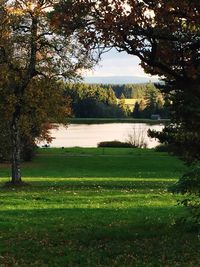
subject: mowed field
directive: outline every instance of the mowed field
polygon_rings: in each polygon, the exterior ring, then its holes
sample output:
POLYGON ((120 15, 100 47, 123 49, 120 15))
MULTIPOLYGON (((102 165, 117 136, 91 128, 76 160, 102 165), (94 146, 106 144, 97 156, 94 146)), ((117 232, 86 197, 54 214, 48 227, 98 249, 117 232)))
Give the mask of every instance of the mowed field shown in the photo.
POLYGON ((180 196, 175 196, 168 192, 167 188, 176 181, 186 168, 181 161, 164 153, 159 153, 152 150, 131 149, 85 148, 73 148, 69 149, 39 149, 36 157, 32 162, 23 164, 22 171, 24 180, 29 185, 17 188, 6 187, 5 183, 8 179, 10 172, 9 166, 5 164, 0 165, 0 267, 20 266, 57 267, 78 266, 131 266, 135 267, 200 266, 200 240, 198 235, 191 227, 178 223, 178 219, 185 215, 187 211, 175 203, 180 196))

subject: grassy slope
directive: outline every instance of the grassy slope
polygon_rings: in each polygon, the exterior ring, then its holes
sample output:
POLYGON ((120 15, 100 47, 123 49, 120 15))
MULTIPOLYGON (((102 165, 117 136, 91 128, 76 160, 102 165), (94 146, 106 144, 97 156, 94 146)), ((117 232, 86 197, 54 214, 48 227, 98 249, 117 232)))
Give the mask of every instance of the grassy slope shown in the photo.
POLYGON ((176 198, 168 193, 166 189, 184 171, 184 167, 180 161, 163 153, 156 153, 150 150, 116 149, 42 149, 33 162, 24 164, 23 169, 24 178, 31 185, 25 188, 11 189, 3 187, 3 183, 9 174, 8 166, 2 165, 0 175, 2 183, 0 190, 1 202, 0 227, 1 231, 0 236, 0 266, 115 266, 153 266, 199 266, 199 241, 196 234, 192 232, 188 232, 174 224, 176 218, 180 217, 184 212, 183 208, 176 206, 176 198))

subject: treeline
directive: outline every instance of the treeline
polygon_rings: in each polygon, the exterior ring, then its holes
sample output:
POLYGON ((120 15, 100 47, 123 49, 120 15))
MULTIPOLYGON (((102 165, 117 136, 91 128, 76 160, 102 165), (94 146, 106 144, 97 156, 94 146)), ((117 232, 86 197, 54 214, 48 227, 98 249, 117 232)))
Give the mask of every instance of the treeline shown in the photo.
POLYGON ((70 97, 72 101, 71 104, 72 110, 74 117, 81 118, 120 118, 128 116, 128 112, 126 106, 122 105, 120 101, 118 103, 115 93, 111 87, 103 88, 99 85, 79 84, 65 84, 65 94, 70 97))
POLYGON ((151 118, 152 115, 156 114, 163 118, 169 118, 168 106, 169 104, 167 100, 160 92, 155 86, 154 84, 149 82, 150 83, 144 84, 111 85, 85 84, 86 83, 69 84, 65 84, 65 94, 71 98, 71 104, 73 116, 79 118, 121 118, 125 117, 142 118, 151 118), (127 103, 126 99, 131 99, 131 98, 136 100, 134 106, 127 103))
POLYGON ((166 119, 170 118, 170 103, 168 97, 165 95, 161 94, 159 90, 152 84, 147 84, 146 89, 146 90, 142 99, 136 101, 132 114, 132 117, 137 118, 161 118, 166 119))
POLYGON ((111 87, 115 94, 117 98, 120 98, 123 94, 124 96, 124 97, 129 99, 134 98, 134 99, 143 98, 145 95, 145 93, 148 89, 148 87, 155 87, 153 83, 149 82, 150 83, 138 84, 101 84, 102 89, 103 88, 107 88, 111 87))

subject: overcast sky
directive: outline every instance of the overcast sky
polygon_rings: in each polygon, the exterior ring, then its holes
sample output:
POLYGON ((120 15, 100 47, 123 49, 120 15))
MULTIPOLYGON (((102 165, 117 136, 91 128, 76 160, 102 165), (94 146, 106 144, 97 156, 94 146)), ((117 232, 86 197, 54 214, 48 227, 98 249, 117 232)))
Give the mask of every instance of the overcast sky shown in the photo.
POLYGON ((89 72, 86 76, 92 76, 96 77, 103 76, 128 76, 147 77, 152 77, 152 76, 145 74, 143 70, 139 65, 140 61, 136 56, 129 55, 125 52, 120 52, 120 53, 114 49, 112 49, 112 50, 102 55, 102 59, 100 63, 96 66, 94 70, 89 72))

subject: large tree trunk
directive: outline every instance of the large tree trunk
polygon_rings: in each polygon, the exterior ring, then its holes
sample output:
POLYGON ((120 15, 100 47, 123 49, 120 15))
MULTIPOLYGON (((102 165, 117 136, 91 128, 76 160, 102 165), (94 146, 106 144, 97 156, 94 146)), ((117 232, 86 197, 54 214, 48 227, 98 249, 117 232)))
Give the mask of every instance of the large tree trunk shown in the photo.
POLYGON ((20 184, 21 182, 21 171, 20 167, 21 161, 21 145, 20 138, 19 123, 18 116, 14 115, 13 120, 11 126, 11 130, 12 154, 11 158, 12 174, 12 178, 11 183, 16 184, 20 184))

